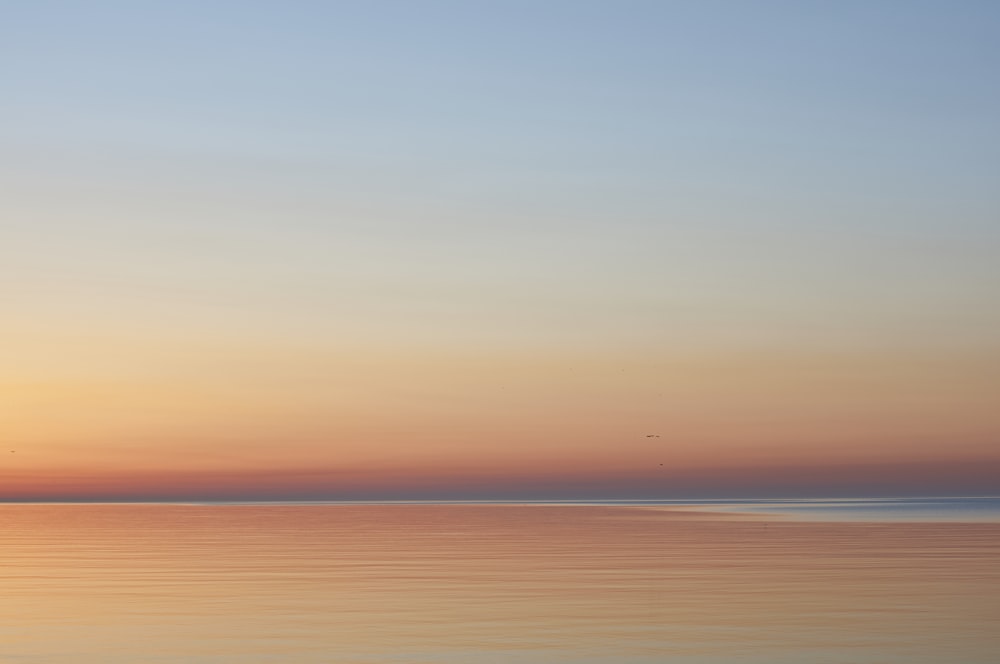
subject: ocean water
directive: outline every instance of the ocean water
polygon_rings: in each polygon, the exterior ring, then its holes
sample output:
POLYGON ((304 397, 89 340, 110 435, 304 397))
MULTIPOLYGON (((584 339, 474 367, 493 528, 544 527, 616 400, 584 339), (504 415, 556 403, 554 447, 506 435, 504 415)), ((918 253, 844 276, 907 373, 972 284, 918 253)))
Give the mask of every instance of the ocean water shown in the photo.
POLYGON ((52 664, 280 664, 555 663, 594 664, 997 664, 1000 654, 1000 524, 995 501, 979 499, 963 505, 953 501, 769 501, 752 503, 476 504, 0 505, 0 662, 52 664))

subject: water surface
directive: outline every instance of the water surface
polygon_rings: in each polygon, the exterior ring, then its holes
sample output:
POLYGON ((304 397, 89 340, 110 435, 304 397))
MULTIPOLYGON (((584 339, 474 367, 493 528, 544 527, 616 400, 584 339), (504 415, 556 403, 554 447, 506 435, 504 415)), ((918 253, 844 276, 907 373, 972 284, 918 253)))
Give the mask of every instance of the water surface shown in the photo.
POLYGON ((427 504, 363 505, 23 505, 0 505, 0 661, 53 664, 219 663, 428 663, 726 664, 730 663, 995 664, 1000 658, 1000 523, 987 520, 832 520, 776 509, 726 513, 719 506, 427 504))

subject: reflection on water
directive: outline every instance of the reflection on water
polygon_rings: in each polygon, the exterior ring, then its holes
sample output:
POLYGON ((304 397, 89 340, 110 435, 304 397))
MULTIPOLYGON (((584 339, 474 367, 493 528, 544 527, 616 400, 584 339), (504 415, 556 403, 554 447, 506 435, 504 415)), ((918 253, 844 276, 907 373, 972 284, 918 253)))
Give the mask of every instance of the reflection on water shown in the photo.
POLYGON ((895 521, 982 522, 1000 522, 1000 497, 949 497, 945 498, 881 498, 849 499, 783 499, 731 501, 715 501, 694 507, 700 509, 752 513, 812 520, 895 521))
POLYGON ((643 506, 549 505, 412 505, 0 505, 0 661, 63 664, 208 663, 461 663, 688 664, 935 663, 994 664, 1000 660, 1000 637, 993 635, 1000 615, 1000 523, 844 522, 788 520, 643 506))

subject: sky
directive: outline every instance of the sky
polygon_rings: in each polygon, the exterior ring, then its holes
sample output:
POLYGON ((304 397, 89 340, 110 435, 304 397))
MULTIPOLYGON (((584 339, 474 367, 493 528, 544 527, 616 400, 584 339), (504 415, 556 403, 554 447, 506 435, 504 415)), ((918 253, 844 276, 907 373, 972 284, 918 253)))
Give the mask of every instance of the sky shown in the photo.
POLYGON ((472 499, 957 495, 1000 494, 1000 36, 1000 6, 991 1, 855 0, 230 1, 38 0, 0 8, 0 500, 472 499))

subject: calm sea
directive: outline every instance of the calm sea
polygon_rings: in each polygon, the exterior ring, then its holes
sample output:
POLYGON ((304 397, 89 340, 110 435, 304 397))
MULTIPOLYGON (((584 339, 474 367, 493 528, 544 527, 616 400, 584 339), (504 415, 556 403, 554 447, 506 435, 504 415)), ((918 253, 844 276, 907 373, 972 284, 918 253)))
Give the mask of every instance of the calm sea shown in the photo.
POLYGON ((52 664, 394 663, 755 664, 998 664, 1000 658, 1000 511, 995 500, 956 501, 843 501, 685 504, 510 504, 0 505, 0 662, 52 664))

